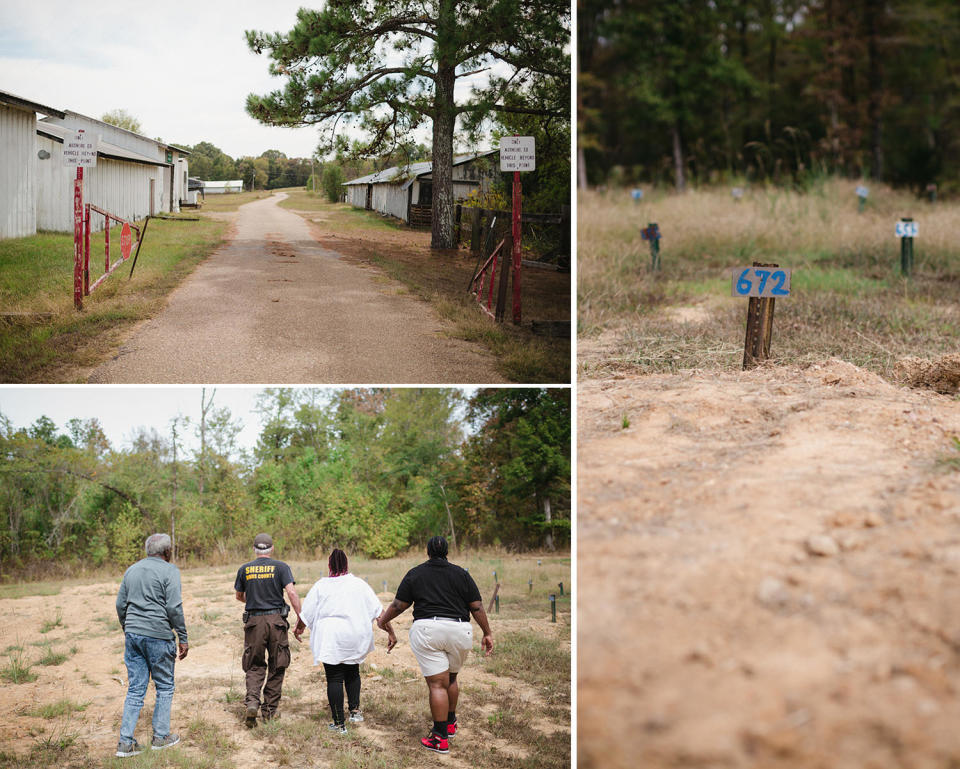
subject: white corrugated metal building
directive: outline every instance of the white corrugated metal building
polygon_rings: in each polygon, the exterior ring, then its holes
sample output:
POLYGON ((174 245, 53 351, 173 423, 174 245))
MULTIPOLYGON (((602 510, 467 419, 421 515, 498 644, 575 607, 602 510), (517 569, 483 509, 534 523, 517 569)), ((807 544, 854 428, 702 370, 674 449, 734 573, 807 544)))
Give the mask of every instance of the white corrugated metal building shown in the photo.
MULTIPOLYGON (((138 220, 162 211, 175 212, 180 210, 180 201, 187 199, 187 151, 68 110, 63 118, 52 117, 39 121, 35 127, 41 149, 47 150, 49 158, 39 161, 37 208, 39 228, 52 231, 73 231, 72 193, 76 169, 62 165, 63 139, 83 129, 88 135, 99 136, 97 165, 84 171, 84 202, 93 204, 125 219, 138 220)), ((103 228, 104 218, 94 214, 91 218, 91 230, 97 231, 103 228)))
POLYGON ((202 181, 204 195, 209 194, 215 194, 238 193, 243 191, 243 180, 228 180, 226 181, 202 181))
MULTIPOLYGON (((399 167, 392 167, 369 175, 345 182, 346 201, 355 207, 373 210, 410 222, 412 207, 429 207, 432 203, 432 160, 399 167)), ((455 201, 464 199, 474 190, 489 191, 491 179, 497 175, 499 165, 492 156, 498 155, 498 149, 487 152, 455 156, 453 167, 453 185, 455 201)))
POLYGON ((35 234, 37 229, 37 175, 38 153, 36 129, 37 113, 60 117, 66 114, 61 111, 0 90, 0 238, 26 237, 35 234))

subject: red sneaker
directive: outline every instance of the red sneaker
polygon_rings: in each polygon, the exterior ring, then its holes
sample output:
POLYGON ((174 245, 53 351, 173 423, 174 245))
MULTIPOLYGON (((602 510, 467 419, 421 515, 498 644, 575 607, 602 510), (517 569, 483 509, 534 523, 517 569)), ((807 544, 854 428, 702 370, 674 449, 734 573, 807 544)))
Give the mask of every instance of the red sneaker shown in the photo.
POLYGON ((432 732, 426 737, 421 739, 422 746, 429 750, 440 753, 449 753, 449 744, 447 739, 443 738, 432 732))
POLYGON ((447 724, 447 734, 448 738, 452 737, 456 734, 457 730, 457 723, 458 722, 454 721, 447 724))

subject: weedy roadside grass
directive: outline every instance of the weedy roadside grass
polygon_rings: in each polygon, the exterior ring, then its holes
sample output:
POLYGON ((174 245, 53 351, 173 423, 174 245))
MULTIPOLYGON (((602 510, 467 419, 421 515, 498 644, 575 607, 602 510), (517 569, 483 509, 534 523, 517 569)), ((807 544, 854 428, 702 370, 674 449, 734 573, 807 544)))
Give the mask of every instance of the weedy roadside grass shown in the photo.
POLYGON ((578 289, 579 335, 585 344, 579 367, 583 375, 605 375, 621 369, 653 374, 688 369, 738 370, 742 361, 747 300, 730 296, 731 269, 756 262, 777 263, 792 270, 791 296, 776 302, 771 356, 776 364, 803 364, 835 356, 890 378, 895 362, 907 356, 935 357, 956 350, 960 344, 960 316, 955 299, 960 282, 960 259, 953 239, 960 224, 960 204, 930 204, 906 193, 873 184, 865 211, 858 214, 853 180, 822 179, 806 193, 759 186, 734 203, 727 188, 701 188, 679 195, 655 191, 637 206, 625 191, 589 192, 580 196, 578 238, 578 289), (919 223, 913 276, 907 279, 900 274, 900 242, 894 233, 895 222, 910 215, 919 223), (640 239, 640 229, 655 221, 662 231, 660 272, 650 272, 649 244, 640 239), (600 344, 601 352, 590 352, 591 343, 600 344))
POLYGON ((200 209, 184 209, 186 215, 209 213, 232 212, 237 210, 242 205, 258 200, 270 197, 274 192, 265 190, 256 190, 237 193, 207 195, 201 202, 200 209))
POLYGON ((511 310, 508 306, 506 323, 496 324, 480 311, 475 299, 466 292, 478 260, 465 249, 437 252, 429 250, 429 233, 413 230, 397 220, 344 204, 330 204, 325 197, 299 189, 285 189, 289 196, 279 206, 298 212, 309 212, 321 228, 337 233, 337 242, 331 245, 350 257, 373 263, 392 279, 404 284, 412 294, 429 303, 441 317, 453 324, 455 337, 484 345, 495 355, 499 372, 514 382, 569 383, 570 339, 533 335, 531 320, 570 320, 570 274, 527 269, 522 277, 524 323, 515 327, 510 320, 511 310), (358 238, 370 231, 405 233, 404 243, 377 242, 375 238, 358 238))
POLYGON ((13 648, 8 654, 8 664, 4 667, 0 668, 0 679, 13 684, 28 683, 37 679, 38 675, 31 670, 32 665, 27 661, 25 653, 22 648, 13 648))
MULTIPOLYGON (((159 311, 168 294, 222 241, 227 226, 225 222, 206 219, 199 221, 174 221, 155 219, 149 224, 132 279, 129 264, 119 268, 90 296, 84 298, 84 310, 78 312, 73 305, 73 234, 39 234, 35 236, 0 241, 0 382, 66 382, 78 380, 78 371, 96 364, 121 340, 124 330, 159 311)), ((103 271, 104 233, 91 235, 91 284, 103 271)), ((119 227, 111 229, 111 261, 119 258, 119 227)))
POLYGON ((70 715, 77 712, 82 712, 87 708, 89 703, 83 702, 78 702, 67 699, 62 699, 55 702, 42 705, 26 711, 27 715, 43 718, 48 720, 70 715))

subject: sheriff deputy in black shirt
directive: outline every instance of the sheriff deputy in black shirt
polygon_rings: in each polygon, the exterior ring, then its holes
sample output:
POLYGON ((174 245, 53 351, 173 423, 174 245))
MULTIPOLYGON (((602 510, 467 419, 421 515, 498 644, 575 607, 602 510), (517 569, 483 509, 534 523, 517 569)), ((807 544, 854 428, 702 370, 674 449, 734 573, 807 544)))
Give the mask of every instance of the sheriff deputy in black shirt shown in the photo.
POLYGON ((290 603, 299 618, 301 606, 290 567, 286 563, 272 558, 274 550, 272 538, 267 534, 258 534, 254 540, 255 559, 239 568, 235 583, 236 599, 245 603, 244 622, 244 650, 242 660, 242 668, 246 674, 245 725, 251 728, 257 725, 258 710, 264 721, 276 717, 281 696, 283 679, 291 658, 288 637, 289 623, 286 618, 290 610, 284 599, 284 592, 289 597, 290 603), (261 708, 261 686, 264 702, 261 708))
POLYGON ((408 571, 398 587, 394 600, 377 620, 380 629, 387 629, 389 621, 414 604, 413 621, 409 633, 410 645, 428 685, 433 728, 428 736, 421 739, 421 746, 441 754, 449 752, 449 739, 457 732, 456 709, 459 692, 457 676, 472 646, 471 613, 484 633, 480 646, 488 657, 493 652, 493 638, 478 588, 469 573, 447 561, 448 545, 443 537, 435 536, 426 544, 429 560, 408 571))

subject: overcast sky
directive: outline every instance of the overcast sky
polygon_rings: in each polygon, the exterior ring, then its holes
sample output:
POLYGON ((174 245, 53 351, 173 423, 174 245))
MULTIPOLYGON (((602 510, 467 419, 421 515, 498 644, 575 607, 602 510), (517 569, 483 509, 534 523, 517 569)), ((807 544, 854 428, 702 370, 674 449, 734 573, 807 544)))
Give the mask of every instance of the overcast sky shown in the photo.
MULTIPOLYGON (((269 56, 253 54, 247 47, 244 31, 288 32, 294 25, 299 6, 321 8, 323 0, 167 0, 161 3, 146 3, 139 0, 0 0, 0 89, 59 110, 70 110, 99 119, 107 112, 122 108, 140 121, 145 135, 175 144, 192 146, 201 141, 209 141, 235 159, 277 148, 289 157, 310 157, 319 141, 315 127, 289 128, 263 126, 245 113, 244 104, 248 93, 264 94, 282 87, 285 80, 268 75, 269 56)), ((458 83, 459 94, 487 75, 483 74, 458 83)), ((415 137, 428 142, 429 126, 415 137)))
MULTIPOLYGON (((15 429, 28 427, 43 415, 55 422, 60 433, 68 434, 67 423, 71 418, 98 419, 112 447, 118 450, 130 448, 132 438, 137 428, 155 428, 162 437, 170 438, 170 420, 179 415, 192 420, 183 443, 188 450, 199 449, 199 440, 194 433, 200 417, 202 386, 81 385, 29 386, 2 385, 0 389, 0 413, 9 418, 15 429)), ((233 419, 241 421, 243 428, 237 438, 237 449, 254 449, 261 427, 260 416, 255 412, 256 398, 263 388, 222 385, 206 388, 206 398, 213 392, 213 408, 230 408, 233 419)), ((469 399, 476 388, 466 387, 461 389, 469 399)), ((329 398, 338 388, 317 388, 325 391, 329 398)))
MULTIPOLYGON (((55 422, 61 433, 68 434, 66 426, 69 419, 98 419, 112 447, 116 449, 129 448, 134 431, 139 427, 154 428, 164 437, 170 437, 170 420, 179 415, 189 417, 193 426, 199 418, 202 388, 198 386, 71 386, 62 386, 0 387, 0 413, 10 419, 15 428, 30 427, 40 416, 47 416, 55 422)), ((259 416, 254 412, 256 397, 262 388, 222 386, 215 388, 213 408, 229 407, 234 419, 242 421, 243 429, 237 439, 238 447, 251 449, 255 446, 260 430, 259 416)), ((185 445, 192 449, 199 445, 191 425, 185 445)), ((214 388, 207 388, 208 399, 214 388)))

